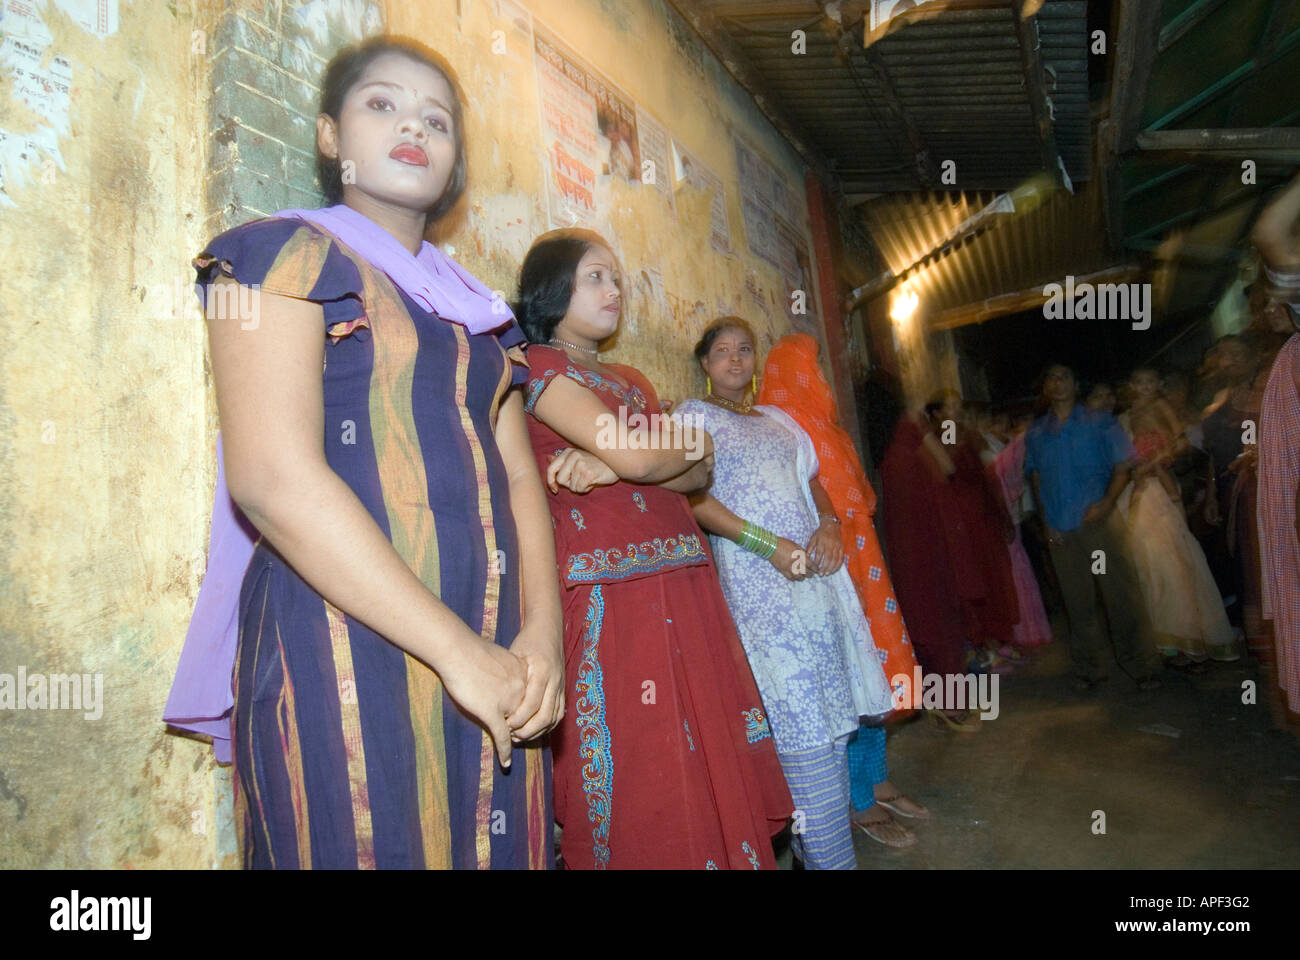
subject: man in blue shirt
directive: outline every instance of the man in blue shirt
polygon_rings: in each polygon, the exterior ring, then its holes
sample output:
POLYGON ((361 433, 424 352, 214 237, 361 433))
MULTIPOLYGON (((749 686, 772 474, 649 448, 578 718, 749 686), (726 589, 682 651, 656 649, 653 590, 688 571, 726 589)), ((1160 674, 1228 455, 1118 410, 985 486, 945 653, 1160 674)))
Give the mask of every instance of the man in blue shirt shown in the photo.
POLYGON ((1124 533, 1113 507, 1128 482, 1136 451, 1113 415, 1077 404, 1077 385, 1072 370, 1056 364, 1047 371, 1043 391, 1051 409, 1031 425, 1026 435, 1024 468, 1041 517, 1069 619, 1069 643, 1078 689, 1089 690, 1106 678, 1110 655, 1102 624, 1103 605, 1117 664, 1145 690, 1160 686, 1153 675, 1158 662, 1151 644, 1138 580, 1124 543, 1124 533))

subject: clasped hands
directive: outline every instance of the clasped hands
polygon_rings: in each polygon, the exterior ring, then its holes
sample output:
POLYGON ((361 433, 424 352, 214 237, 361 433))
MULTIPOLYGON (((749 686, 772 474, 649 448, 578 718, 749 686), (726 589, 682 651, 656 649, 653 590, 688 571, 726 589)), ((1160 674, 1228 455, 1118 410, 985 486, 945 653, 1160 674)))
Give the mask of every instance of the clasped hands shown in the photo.
POLYGON ((844 553, 839 528, 833 521, 823 520, 804 548, 785 538, 779 537, 777 541, 777 550, 769 560, 787 580, 800 581, 814 574, 824 576, 832 574, 839 570, 844 560, 844 553))
POLYGON ((558 620, 554 623, 526 621, 509 650, 479 637, 458 648, 455 658, 440 675, 450 696, 488 732, 503 767, 510 767, 513 746, 529 741, 546 733, 562 719, 565 708, 562 627, 558 620))

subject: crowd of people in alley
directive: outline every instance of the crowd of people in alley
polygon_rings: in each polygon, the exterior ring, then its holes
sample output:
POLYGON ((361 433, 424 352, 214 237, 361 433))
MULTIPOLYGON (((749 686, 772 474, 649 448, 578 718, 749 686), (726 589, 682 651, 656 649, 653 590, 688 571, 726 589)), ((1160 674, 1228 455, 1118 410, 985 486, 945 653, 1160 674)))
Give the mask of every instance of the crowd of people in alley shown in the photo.
MULTIPOLYGON (((1031 399, 1008 404, 966 403, 954 391, 939 392, 924 408, 906 412, 892 429, 873 423, 874 437, 890 436, 879 467, 884 488, 883 527, 891 569, 918 658, 928 671, 1013 670, 1052 637, 1050 610, 1068 638, 1076 686, 1086 692, 1109 677, 1113 665, 1142 689, 1156 689, 1162 665, 1197 675, 1249 653, 1266 673, 1262 693, 1278 726, 1293 725, 1299 700, 1295 531, 1298 507, 1295 371, 1297 279, 1294 225, 1300 216, 1300 178, 1262 216, 1254 235, 1263 257, 1258 278, 1247 290, 1249 322, 1207 348, 1197 369, 1137 367, 1121 381, 1081 382, 1073 369, 1056 363, 1043 372, 1031 399)), ((946 716, 954 730, 970 727, 963 715, 946 716)))

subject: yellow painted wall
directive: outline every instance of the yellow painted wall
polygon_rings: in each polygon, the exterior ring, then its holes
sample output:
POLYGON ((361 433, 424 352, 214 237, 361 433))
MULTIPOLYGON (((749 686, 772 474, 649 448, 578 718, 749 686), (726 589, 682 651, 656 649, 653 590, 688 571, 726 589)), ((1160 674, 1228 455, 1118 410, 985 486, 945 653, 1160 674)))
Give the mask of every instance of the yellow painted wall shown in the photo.
MULTIPOLYGON (((213 862, 214 765, 208 746, 165 734, 159 718, 202 572, 214 473, 210 452, 216 421, 205 370, 206 334, 190 288, 188 257, 203 241, 202 183, 206 160, 204 109, 206 58, 193 52, 192 32, 207 16, 191 4, 157 2, 123 9, 117 31, 99 39, 48 2, 39 11, 52 38, 44 62, 59 54, 71 62, 72 80, 66 128, 54 131, 63 165, 37 151, 26 168, 7 164, 5 191, 13 205, 0 207, 0 258, 5 265, 0 314, 0 634, 0 672, 102 674, 103 714, 95 720, 70 710, 0 710, 0 867, 195 867, 213 862)), ((0 124, 10 133, 46 133, 59 119, 17 109, 12 81, 0 93, 0 124)))
MULTIPOLYGON (((121 8, 119 28, 101 39, 69 20, 52 1, 41 9, 53 40, 48 51, 72 62, 71 100, 66 128, 53 132, 64 164, 50 177, 40 155, 22 178, 8 165, 0 225, 5 281, 0 300, 0 612, 0 672, 102 674, 104 706, 98 720, 67 710, 0 711, 0 867, 233 867, 228 771, 214 764, 207 744, 166 733, 160 718, 204 567, 214 472, 215 407, 206 362, 206 333, 190 288, 189 259, 203 247, 214 210, 206 208, 208 65, 192 31, 209 31, 223 10, 259 8, 246 0, 142 0, 121 8)), ((769 339, 787 332, 780 302, 758 311, 745 287, 747 270, 770 296, 784 293, 779 276, 747 253, 730 133, 740 130, 802 197, 803 169, 712 58, 695 61, 672 40, 658 4, 645 0, 535 0, 530 10, 647 109, 726 182, 733 256, 716 255, 708 246, 708 197, 686 188, 678 194, 676 222, 658 208, 648 187, 615 184, 614 232, 626 267, 658 266, 668 292, 689 306, 667 316, 634 300, 612 359, 641 366, 668 399, 680 400, 701 390, 688 353, 702 326, 719 312, 742 312, 769 339)), ((518 260, 530 239, 546 228, 532 50, 490 54, 491 31, 504 27, 491 0, 388 1, 384 11, 391 32, 408 33, 440 49, 458 70, 467 92, 472 186, 464 218, 446 237, 462 263, 513 297, 518 260)), ((15 109, 12 86, 0 86, 0 126, 11 135, 50 126, 48 118, 15 109)))

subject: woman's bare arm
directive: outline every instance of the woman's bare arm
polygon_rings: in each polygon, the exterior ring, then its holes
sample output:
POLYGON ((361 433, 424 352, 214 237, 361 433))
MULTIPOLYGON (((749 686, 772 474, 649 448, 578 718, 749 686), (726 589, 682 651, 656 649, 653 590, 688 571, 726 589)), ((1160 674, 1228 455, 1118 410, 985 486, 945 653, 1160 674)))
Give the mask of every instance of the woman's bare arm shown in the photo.
MULTIPOLYGON (((733 541, 739 541, 746 521, 735 514, 708 492, 701 491, 689 497, 696 521, 704 530, 733 541)), ((778 537, 777 550, 769 560, 788 580, 803 580, 807 575, 807 555, 805 550, 797 544, 783 537, 778 537)))
POLYGON ((565 377, 556 377, 541 394, 533 408, 534 415, 573 446, 588 451, 601 459, 623 479, 638 483, 653 484, 679 476, 713 453, 712 440, 704 430, 679 425, 665 416, 654 416, 651 429, 625 429, 627 442, 619 444, 618 416, 607 408, 591 391, 565 377))
MULTIPOLYGON (((518 538, 520 571, 523 593, 523 614, 520 632, 510 648, 529 668, 524 701, 507 719, 517 741, 527 741, 543 734, 560 720, 564 709, 563 626, 551 515, 528 437, 521 390, 509 390, 499 412, 496 430, 497 445, 509 478, 510 502, 518 538)), ((503 584, 513 585, 515 571, 501 570, 503 584)))
POLYGON ((504 764, 509 762, 509 735, 503 720, 524 696, 524 666, 506 651, 485 642, 430 591, 404 561, 348 485, 326 464, 322 384, 324 329, 322 308, 310 302, 257 291, 260 321, 251 331, 234 319, 209 318, 211 357, 224 441, 226 475, 231 496, 257 528, 308 584, 330 603, 430 666, 441 676, 450 693, 490 729, 504 764))
POLYGON ((714 464, 714 458, 710 456, 696 462, 693 466, 683 473, 659 484, 663 488, 677 492, 687 494, 700 490, 708 486, 711 472, 714 464))
POLYGON ((701 492, 689 498, 697 523, 707 531, 733 541, 738 540, 742 533, 745 521, 721 503, 711 493, 701 492))
POLYGON ((563 623, 555 559, 554 535, 547 500, 528 436, 521 390, 510 390, 501 404, 496 431, 497 443, 509 478, 511 507, 519 541, 525 620, 538 620, 557 626, 563 623))
POLYGON ((1300 220, 1300 174, 1270 202, 1260 215, 1252 231, 1252 240, 1268 264, 1276 268, 1291 268, 1300 267, 1300 238, 1295 231, 1300 220))

